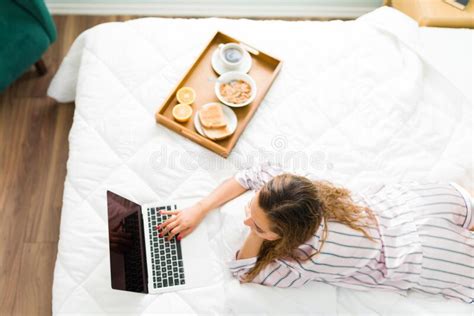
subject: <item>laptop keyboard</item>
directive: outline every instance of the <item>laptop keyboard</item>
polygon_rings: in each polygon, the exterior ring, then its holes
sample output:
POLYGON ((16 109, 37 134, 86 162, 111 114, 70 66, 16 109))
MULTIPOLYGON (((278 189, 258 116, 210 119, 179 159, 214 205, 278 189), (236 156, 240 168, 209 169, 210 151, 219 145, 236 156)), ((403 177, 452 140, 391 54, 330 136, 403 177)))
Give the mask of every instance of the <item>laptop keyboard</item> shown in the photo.
POLYGON ((163 288, 185 284, 184 271, 180 242, 174 237, 169 241, 164 237, 158 237, 158 231, 154 228, 168 219, 171 215, 160 214, 160 210, 168 210, 168 211, 177 209, 177 205, 173 205, 173 209, 171 205, 169 206, 165 206, 153 208, 148 208, 148 216, 149 234, 153 279, 154 288, 163 288))

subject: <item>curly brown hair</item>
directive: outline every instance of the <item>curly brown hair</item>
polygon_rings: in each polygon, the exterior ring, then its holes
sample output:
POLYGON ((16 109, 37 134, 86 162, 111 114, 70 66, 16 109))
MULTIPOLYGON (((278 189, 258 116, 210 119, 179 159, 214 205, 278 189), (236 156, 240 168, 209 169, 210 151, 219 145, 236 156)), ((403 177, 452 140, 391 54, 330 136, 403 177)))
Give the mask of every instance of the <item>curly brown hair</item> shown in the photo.
POLYGON ((283 258, 297 260, 308 260, 319 253, 328 235, 328 221, 336 221, 344 224, 360 232, 372 241, 373 239, 364 227, 376 226, 376 221, 372 211, 368 208, 354 203, 348 189, 337 187, 326 181, 312 181, 305 177, 286 173, 275 177, 264 185, 258 193, 258 204, 270 221, 270 229, 282 238, 273 241, 265 240, 260 249, 255 266, 244 276, 244 282, 250 282, 270 263, 274 260, 283 258), (299 246, 308 240, 316 233, 323 221, 324 227, 319 250, 310 255, 303 257, 301 252, 296 252, 299 246))

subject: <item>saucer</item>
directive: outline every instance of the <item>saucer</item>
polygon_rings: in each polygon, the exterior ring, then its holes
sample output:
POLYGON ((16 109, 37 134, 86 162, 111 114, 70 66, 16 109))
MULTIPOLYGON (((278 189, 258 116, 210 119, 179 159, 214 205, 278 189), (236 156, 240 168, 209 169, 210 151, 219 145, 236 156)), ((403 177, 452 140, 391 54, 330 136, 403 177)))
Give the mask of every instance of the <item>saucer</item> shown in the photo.
MULTIPOLYGON (((237 117, 233 110, 225 105, 219 103, 221 106, 225 117, 226 117, 228 124, 227 123, 228 128, 231 132, 230 136, 234 133, 237 127, 237 117)), ((207 137, 204 133, 203 129, 202 128, 198 114, 197 110, 194 116, 194 126, 198 133, 205 137, 207 137)))
POLYGON ((213 53, 211 61, 212 67, 217 74, 221 75, 226 72, 233 71, 244 73, 248 73, 252 65, 252 58, 249 53, 248 51, 244 50, 244 52, 243 61, 239 68, 235 69, 228 69, 222 62, 219 56, 219 48, 216 48, 213 53))

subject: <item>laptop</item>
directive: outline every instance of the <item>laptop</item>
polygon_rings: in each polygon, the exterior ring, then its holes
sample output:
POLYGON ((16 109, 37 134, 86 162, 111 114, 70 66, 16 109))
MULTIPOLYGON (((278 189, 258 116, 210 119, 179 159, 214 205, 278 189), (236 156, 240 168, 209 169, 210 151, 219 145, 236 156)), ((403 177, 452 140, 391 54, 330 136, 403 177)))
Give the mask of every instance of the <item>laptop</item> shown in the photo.
POLYGON ((111 283, 113 289, 142 293, 160 293, 205 286, 209 284, 212 279, 211 270, 212 265, 210 248, 208 241, 206 226, 202 223, 190 234, 181 240, 177 240, 176 236, 170 241, 163 237, 159 237, 159 232, 154 228, 171 216, 159 214, 161 210, 177 210, 192 205, 191 201, 179 201, 151 203, 140 205, 111 191, 107 191, 108 218, 111 283))

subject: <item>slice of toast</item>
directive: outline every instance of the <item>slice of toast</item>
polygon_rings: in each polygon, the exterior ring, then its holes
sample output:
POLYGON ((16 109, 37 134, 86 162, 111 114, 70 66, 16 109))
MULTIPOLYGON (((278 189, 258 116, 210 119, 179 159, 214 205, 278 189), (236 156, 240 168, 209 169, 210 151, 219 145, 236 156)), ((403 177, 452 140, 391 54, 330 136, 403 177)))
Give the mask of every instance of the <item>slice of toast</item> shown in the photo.
POLYGON ((227 126, 227 120, 223 112, 221 105, 217 103, 211 103, 202 107, 199 111, 199 117, 201 124, 204 128, 221 128, 227 126))
POLYGON ((226 125, 225 127, 213 128, 206 128, 204 127, 202 128, 205 135, 207 137, 213 140, 220 140, 225 138, 231 135, 232 134, 226 125))

